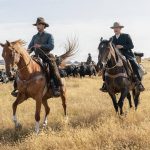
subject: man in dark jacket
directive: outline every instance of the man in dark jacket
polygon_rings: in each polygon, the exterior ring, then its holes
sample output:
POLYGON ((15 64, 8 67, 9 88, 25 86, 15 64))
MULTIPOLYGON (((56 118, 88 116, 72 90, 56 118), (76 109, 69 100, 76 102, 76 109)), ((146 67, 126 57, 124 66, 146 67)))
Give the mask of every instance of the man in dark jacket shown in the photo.
MULTIPOLYGON (((52 51, 54 47, 54 40, 52 35, 46 32, 45 33, 45 28, 50 26, 49 25, 49 24, 45 22, 44 18, 40 17, 39 17, 34 25, 33 23, 33 25, 37 27, 38 33, 32 37, 32 39, 28 47, 28 52, 30 53, 34 52, 36 57, 40 58, 42 59, 44 63, 48 63, 50 68, 49 69, 51 74, 50 77, 51 77, 50 81, 53 91, 54 96, 56 96, 60 94, 59 91, 59 87, 63 85, 62 84, 59 72, 55 61, 51 62, 51 58, 50 60, 48 54, 49 56, 50 51, 52 51)), ((12 95, 15 95, 14 91, 13 90, 12 95)), ((53 59, 52 60, 56 60, 54 59, 53 59)))
MULTIPOLYGON (((130 63, 132 67, 132 69, 135 75, 135 80, 140 91, 144 91, 144 88, 141 82, 142 76, 141 78, 140 71, 140 67, 136 61, 135 57, 132 51, 132 50, 134 47, 131 37, 127 34, 121 33, 121 29, 125 26, 120 25, 118 22, 115 22, 113 26, 110 28, 113 29, 115 34, 111 39, 114 46, 121 52, 123 56, 125 56, 127 60, 129 60, 130 63)), ((101 89, 102 91, 106 91, 106 88, 105 83, 101 89)))

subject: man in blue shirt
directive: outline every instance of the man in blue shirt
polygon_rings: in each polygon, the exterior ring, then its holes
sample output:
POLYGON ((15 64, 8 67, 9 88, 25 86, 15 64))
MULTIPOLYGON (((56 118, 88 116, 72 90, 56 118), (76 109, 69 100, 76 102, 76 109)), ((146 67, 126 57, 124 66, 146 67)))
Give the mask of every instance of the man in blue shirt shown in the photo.
MULTIPOLYGON (((33 25, 37 27, 38 33, 32 37, 32 39, 28 47, 28 52, 30 53, 34 52, 36 57, 41 58, 43 60, 44 64, 45 62, 49 64, 49 69, 51 74, 50 77, 51 77, 50 82, 53 92, 54 96, 59 96, 60 92, 59 91, 59 87, 62 86, 62 82, 61 79, 56 63, 53 58, 52 60, 47 57, 51 56, 49 54, 54 48, 54 41, 53 36, 49 33, 45 32, 45 28, 50 26, 49 25, 49 24, 45 22, 44 18, 40 17, 39 17, 34 25, 33 23, 33 25), (53 61, 53 62, 50 61, 54 60, 53 61)), ((12 92, 12 95, 16 95, 15 91, 16 91, 17 87, 14 87, 15 90, 12 92)))

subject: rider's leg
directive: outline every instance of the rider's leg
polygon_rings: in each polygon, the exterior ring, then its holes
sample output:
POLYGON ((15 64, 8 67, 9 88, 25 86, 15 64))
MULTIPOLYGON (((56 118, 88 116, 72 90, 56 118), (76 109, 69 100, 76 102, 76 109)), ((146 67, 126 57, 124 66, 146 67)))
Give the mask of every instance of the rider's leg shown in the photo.
POLYGON ((56 63, 55 59, 53 55, 49 55, 49 65, 51 80, 52 80, 51 83, 51 87, 52 85, 54 95, 56 96, 60 94, 60 87, 63 86, 59 71, 57 66, 56 63))
POLYGON ((14 89, 11 93, 12 96, 17 97, 18 92, 17 89, 18 91, 17 86, 17 79, 15 78, 13 85, 14 89))
POLYGON ((135 60, 133 59, 128 60, 130 61, 133 71, 135 75, 135 81, 137 85, 137 86, 141 92, 145 90, 145 89, 141 82, 142 77, 140 75, 139 70, 139 66, 135 60))

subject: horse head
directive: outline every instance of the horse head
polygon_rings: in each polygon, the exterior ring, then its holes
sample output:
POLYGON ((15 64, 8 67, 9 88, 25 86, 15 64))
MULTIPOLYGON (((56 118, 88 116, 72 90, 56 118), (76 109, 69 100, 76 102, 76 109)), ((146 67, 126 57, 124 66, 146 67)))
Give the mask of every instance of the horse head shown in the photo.
POLYGON ((23 44, 25 44, 23 41, 19 40, 12 42, 6 41, 6 43, 4 44, 0 43, 0 45, 1 45, 3 49, 2 54, 3 59, 4 57, 6 72, 7 76, 10 77, 11 75, 11 68, 13 68, 15 64, 18 64, 20 60, 21 52, 20 50, 23 44))
POLYGON ((104 66, 108 63, 107 62, 110 58, 110 45, 111 41, 109 40, 103 40, 103 38, 101 38, 100 41, 100 43, 98 47, 99 54, 98 55, 98 62, 97 66, 101 69, 104 67, 106 67, 104 66))

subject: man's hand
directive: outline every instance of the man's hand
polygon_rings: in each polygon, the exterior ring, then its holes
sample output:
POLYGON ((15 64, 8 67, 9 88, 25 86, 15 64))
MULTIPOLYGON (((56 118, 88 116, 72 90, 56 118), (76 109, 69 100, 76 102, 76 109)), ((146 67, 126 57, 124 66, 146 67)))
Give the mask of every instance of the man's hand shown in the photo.
POLYGON ((42 46, 39 44, 35 44, 34 47, 36 48, 40 48, 42 46))
POLYGON ((116 45, 117 50, 118 49, 122 49, 124 47, 121 45, 116 45))

